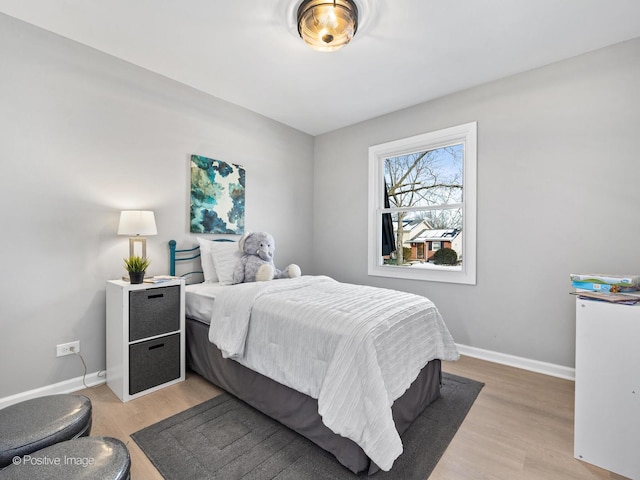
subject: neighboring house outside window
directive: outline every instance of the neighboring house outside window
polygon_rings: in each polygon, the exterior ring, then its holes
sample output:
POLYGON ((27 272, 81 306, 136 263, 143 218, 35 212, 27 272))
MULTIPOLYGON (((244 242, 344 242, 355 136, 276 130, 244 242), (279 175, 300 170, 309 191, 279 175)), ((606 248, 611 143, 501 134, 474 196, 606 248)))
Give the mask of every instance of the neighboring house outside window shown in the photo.
POLYGON ((411 249, 412 255, 409 261, 430 261, 437 250, 444 248, 455 250, 460 262, 462 258, 462 234, 458 229, 440 230, 435 230, 431 229, 422 232, 410 240, 411 249))
POLYGON ((466 124, 370 147, 369 152, 369 260, 368 271, 370 275, 470 284, 476 284, 476 151, 477 123, 466 124), (457 252, 458 260, 456 265, 437 265, 431 260, 436 251, 447 247, 457 252), (392 238, 392 248, 387 241, 385 255, 382 254, 383 223, 385 238, 392 238), (382 217, 390 217, 391 221, 384 222, 382 217))

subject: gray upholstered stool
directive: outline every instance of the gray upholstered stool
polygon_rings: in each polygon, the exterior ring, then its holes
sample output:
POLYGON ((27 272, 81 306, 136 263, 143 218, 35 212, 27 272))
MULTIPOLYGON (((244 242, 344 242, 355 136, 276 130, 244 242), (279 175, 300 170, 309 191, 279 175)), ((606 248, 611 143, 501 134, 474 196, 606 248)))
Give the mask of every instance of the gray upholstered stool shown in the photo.
POLYGON ((55 444, 33 453, 20 457, 16 457, 11 465, 0 471, 0 480, 126 480, 130 478, 130 468, 131 464, 129 452, 124 443, 117 439, 108 437, 82 437, 55 444))
POLYGON ((18 403, 0 410, 0 468, 10 464, 14 456, 20 457, 57 443, 90 434, 92 420, 92 408, 90 400, 86 396, 78 395, 62 394, 41 397, 18 403))

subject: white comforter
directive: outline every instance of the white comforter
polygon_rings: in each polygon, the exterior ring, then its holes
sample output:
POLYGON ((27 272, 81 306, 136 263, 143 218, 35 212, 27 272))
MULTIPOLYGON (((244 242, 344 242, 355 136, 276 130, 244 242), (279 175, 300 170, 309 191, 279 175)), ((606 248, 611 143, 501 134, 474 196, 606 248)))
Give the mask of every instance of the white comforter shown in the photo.
POLYGON ((401 440, 393 422, 391 407, 394 401, 406 391, 423 367, 432 359, 456 360, 459 355, 452 338, 434 304, 424 297, 394 290, 340 283, 328 277, 305 276, 292 279, 234 285, 216 293, 208 338, 222 351, 223 355, 281 383, 317 399, 322 420, 331 430, 356 442, 381 469, 389 470, 403 450, 401 440))

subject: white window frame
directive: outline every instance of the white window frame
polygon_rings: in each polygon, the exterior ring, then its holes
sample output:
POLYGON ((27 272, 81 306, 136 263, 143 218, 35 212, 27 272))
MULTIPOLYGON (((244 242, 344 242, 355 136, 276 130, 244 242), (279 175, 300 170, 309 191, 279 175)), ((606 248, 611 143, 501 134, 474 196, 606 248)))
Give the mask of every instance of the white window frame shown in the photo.
POLYGON ((368 274, 374 276, 476 285, 476 237, 477 171, 477 121, 469 123, 369 147, 369 184, 368 261, 368 274), (384 159, 421 151, 433 150, 462 142, 464 151, 463 172, 463 189, 462 268, 457 270, 437 265, 419 269, 403 266, 383 265, 382 250, 382 213, 392 213, 397 209, 384 207, 384 159))

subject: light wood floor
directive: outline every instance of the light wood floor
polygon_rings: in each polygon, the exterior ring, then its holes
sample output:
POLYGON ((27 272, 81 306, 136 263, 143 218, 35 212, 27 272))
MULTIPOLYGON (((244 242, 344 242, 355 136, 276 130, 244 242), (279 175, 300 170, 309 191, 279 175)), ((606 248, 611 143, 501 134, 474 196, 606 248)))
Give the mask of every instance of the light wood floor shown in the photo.
MULTIPOLYGON (((468 377, 486 383, 464 422, 430 477, 430 480, 500 479, 509 480, 561 480, 620 479, 625 478, 573 459, 573 382, 463 356, 458 362, 443 362, 443 369, 448 372, 468 377)), ((123 404, 106 385, 80 391, 92 399, 93 406, 93 422, 92 435, 114 436, 126 443, 132 455, 132 480, 163 480, 158 472, 129 436, 133 432, 220 394, 221 390, 194 374, 188 374, 185 381, 123 404)))

